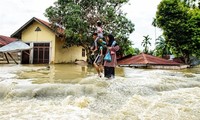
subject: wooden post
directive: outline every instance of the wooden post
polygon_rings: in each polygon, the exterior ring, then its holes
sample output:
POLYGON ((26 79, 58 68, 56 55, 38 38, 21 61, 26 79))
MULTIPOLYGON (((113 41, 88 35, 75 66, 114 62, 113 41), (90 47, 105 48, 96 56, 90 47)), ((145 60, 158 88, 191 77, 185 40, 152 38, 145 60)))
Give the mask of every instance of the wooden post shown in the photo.
POLYGON ((8 65, 9 63, 9 61, 5 52, 4 55, 6 58, 8 65))
POLYGON ((15 63, 18 64, 9 52, 8 53, 8 54, 15 63))

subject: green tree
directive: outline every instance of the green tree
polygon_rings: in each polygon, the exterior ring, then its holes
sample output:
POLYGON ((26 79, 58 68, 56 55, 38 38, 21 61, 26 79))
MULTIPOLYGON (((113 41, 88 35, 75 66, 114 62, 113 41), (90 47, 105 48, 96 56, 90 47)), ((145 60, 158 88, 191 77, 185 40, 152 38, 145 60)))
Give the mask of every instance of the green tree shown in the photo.
POLYGON ((130 47, 128 51, 125 52, 125 56, 128 55, 136 55, 140 54, 140 50, 137 48, 130 47))
POLYGON ((128 39, 129 35, 134 31, 134 25, 131 21, 126 18, 126 14, 122 12, 121 7, 129 1, 130 0, 95 0, 97 1, 91 0, 59 0, 53 4, 55 5, 50 7, 46 9, 45 15, 49 20, 52 24, 52 26, 56 29, 60 28, 64 28, 63 39, 66 41, 64 46, 66 47, 70 47, 74 45, 82 46, 86 49, 87 55, 88 57, 89 49, 90 44, 91 46, 92 38, 92 34, 95 30, 96 25, 97 21, 101 21, 103 25, 104 31, 104 32, 108 33, 112 33, 115 37, 121 49, 120 52, 122 54, 127 50, 132 43, 128 39))
POLYGON ((140 48, 134 48, 134 54, 132 55, 138 55, 142 52, 138 49, 140 48))
POLYGON ((149 35, 145 36, 143 36, 144 38, 141 44, 144 48, 143 52, 147 54, 149 51, 149 46, 151 46, 151 41, 150 43, 151 37, 150 39, 149 35))
POLYGON ((156 40, 156 44, 155 42, 156 46, 155 48, 156 56, 164 57, 162 56, 167 55, 171 54, 170 51, 170 49, 167 44, 166 41, 163 36, 159 36, 156 40))
POLYGON ((181 0, 162 0, 158 7, 158 9, 156 15, 157 22, 157 26, 163 30, 163 34, 165 38, 165 39, 172 51, 172 52, 178 56, 182 56, 184 59, 185 63, 189 63, 189 57, 199 52, 198 48, 199 46, 199 19, 199 9, 195 8, 194 9, 189 7, 181 0))
POLYGON ((134 55, 134 51, 135 52, 133 47, 131 47, 128 49, 129 50, 125 52, 125 56, 128 55, 134 55))
POLYGON ((189 46, 191 46, 190 48, 191 50, 191 54, 196 57, 200 57, 200 48, 199 50, 200 46, 200 9, 197 8, 189 11, 189 15, 191 16, 188 22, 190 23, 191 35, 191 42, 188 44, 192 44, 189 46))

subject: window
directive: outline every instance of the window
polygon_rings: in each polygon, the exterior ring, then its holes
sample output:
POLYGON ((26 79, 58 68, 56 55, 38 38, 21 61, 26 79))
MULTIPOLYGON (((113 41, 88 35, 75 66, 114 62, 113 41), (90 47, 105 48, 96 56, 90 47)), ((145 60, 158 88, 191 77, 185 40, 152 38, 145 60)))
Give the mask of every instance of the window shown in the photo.
POLYGON ((82 49, 82 57, 85 57, 86 53, 86 51, 83 47, 82 49))

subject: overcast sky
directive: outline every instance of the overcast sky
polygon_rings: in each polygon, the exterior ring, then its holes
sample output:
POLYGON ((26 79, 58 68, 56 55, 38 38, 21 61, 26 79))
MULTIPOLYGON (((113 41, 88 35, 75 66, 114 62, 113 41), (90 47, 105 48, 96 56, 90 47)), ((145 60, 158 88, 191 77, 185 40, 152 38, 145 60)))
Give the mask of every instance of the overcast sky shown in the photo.
MULTIPOLYGON (((44 15, 45 9, 52 5, 57 0, 0 0, 0 35, 10 36, 12 34, 17 30, 24 24, 33 17, 36 17, 47 21, 47 19, 44 15)), ((157 7, 161 0, 130 0, 130 5, 126 5, 124 8, 124 12, 128 13, 127 14, 128 19, 130 19, 135 25, 135 31, 131 34, 130 38, 133 42, 135 47, 142 49, 141 45, 142 39, 143 41, 143 36, 149 35, 152 40, 151 39, 152 44, 152 48, 154 48, 155 38, 155 29, 151 24, 156 13, 157 7)), ((157 29, 156 34, 157 38, 160 34, 161 36, 161 31, 157 29)))

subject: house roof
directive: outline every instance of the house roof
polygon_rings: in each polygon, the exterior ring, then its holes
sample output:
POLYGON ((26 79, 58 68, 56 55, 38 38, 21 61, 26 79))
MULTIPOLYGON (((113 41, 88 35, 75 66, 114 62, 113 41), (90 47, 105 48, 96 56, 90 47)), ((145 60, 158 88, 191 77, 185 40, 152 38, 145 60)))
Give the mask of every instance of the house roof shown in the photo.
POLYGON ((64 33, 64 29, 60 28, 59 27, 56 31, 51 27, 51 23, 45 21, 37 18, 35 17, 34 17, 31 19, 21 27, 15 32, 11 35, 11 37, 20 38, 21 40, 21 33, 34 22, 38 22, 39 24, 43 25, 49 29, 53 32, 58 36, 62 35, 64 33))
POLYGON ((3 46, 7 44, 16 40, 16 38, 7 37, 7 36, 0 35, 0 46, 3 46))
POLYGON ((141 54, 127 58, 122 59, 118 61, 118 65, 134 65, 132 66, 137 65, 145 66, 150 65, 166 65, 170 66, 174 65, 177 66, 181 64, 176 62, 175 62, 171 60, 168 60, 161 58, 146 54, 142 53, 141 54))
POLYGON ((26 50, 31 49, 31 47, 25 43, 21 41, 17 40, 17 41, 12 42, 0 48, 0 52, 14 52, 26 50))

